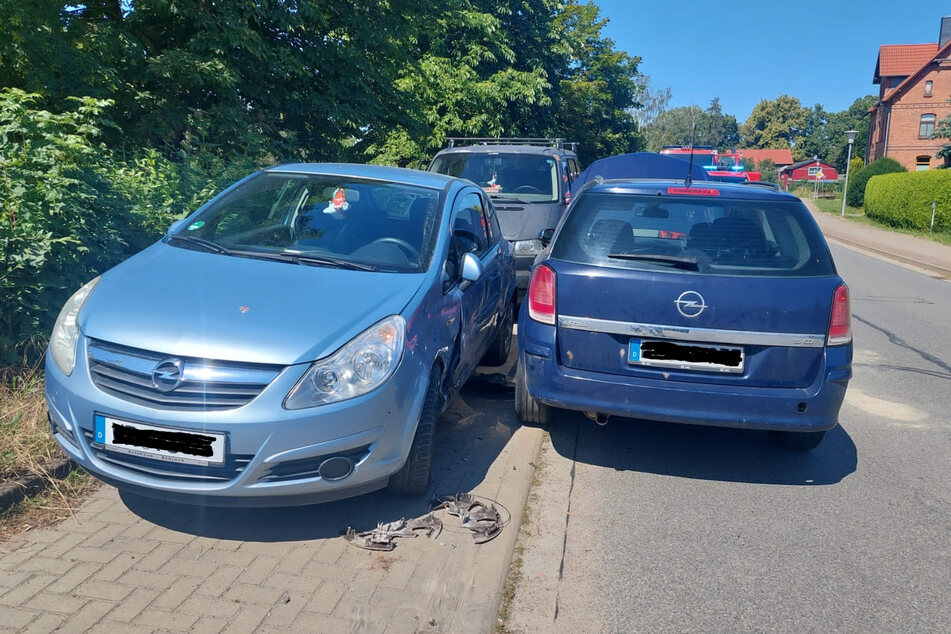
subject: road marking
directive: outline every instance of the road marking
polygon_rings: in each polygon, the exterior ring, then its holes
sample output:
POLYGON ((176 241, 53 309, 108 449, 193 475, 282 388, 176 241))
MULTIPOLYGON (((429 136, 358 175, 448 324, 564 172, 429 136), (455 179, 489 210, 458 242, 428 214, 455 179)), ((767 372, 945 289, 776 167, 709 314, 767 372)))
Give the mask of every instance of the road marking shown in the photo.
MULTIPOLYGON (((905 423, 913 423, 927 419, 927 414, 909 405, 868 395, 851 385, 847 392, 845 400, 846 403, 863 411, 868 414, 887 418, 905 423)), ((924 428, 924 425, 914 425, 913 428, 924 428)))

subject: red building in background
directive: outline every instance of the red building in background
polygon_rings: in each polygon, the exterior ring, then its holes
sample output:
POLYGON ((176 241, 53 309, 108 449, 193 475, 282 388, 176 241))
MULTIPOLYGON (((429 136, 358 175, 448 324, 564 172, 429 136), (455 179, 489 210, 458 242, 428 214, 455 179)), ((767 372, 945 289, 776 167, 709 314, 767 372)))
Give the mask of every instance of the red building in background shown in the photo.
POLYGON ((789 189, 789 182, 793 183, 804 180, 811 182, 833 182, 838 181, 839 175, 836 169, 831 165, 821 160, 810 160, 798 162, 785 167, 779 170, 779 177, 785 189, 789 189))

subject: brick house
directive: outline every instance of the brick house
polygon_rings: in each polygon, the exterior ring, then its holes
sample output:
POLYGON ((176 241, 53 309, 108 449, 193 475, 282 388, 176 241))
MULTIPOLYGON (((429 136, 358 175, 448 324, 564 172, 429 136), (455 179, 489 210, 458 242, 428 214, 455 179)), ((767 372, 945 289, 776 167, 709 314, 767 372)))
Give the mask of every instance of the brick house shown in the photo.
POLYGON ((934 156, 948 140, 929 138, 937 123, 951 114, 951 16, 942 18, 938 42, 929 44, 881 45, 872 83, 880 85, 879 101, 869 111, 868 153, 867 162, 886 156, 896 160, 909 170, 924 170, 936 168, 944 162, 934 156))

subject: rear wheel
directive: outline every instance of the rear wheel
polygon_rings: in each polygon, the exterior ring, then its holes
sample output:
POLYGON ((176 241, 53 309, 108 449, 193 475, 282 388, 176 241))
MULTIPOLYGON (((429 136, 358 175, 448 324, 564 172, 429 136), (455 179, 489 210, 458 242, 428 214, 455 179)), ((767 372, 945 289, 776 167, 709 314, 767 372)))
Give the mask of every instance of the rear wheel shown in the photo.
POLYGON ((388 488, 390 492, 400 495, 412 496, 424 494, 430 485, 434 450, 434 438, 439 399, 439 388, 440 374, 437 368, 431 374, 426 396, 420 415, 414 439, 405 464, 397 473, 390 477, 388 488))
POLYGON ((808 451, 814 449, 820 444, 824 437, 826 431, 812 432, 770 431, 769 434, 770 441, 776 446, 787 449, 801 451, 808 451))
POLYGON ((514 316, 514 306, 510 303, 503 317, 496 336, 491 345, 479 363, 484 366, 497 367, 505 364, 508 358, 509 352, 511 347, 514 316))
POLYGON ((550 421, 552 412, 552 407, 538 401, 531 396, 527 388, 527 382, 523 366, 519 363, 516 370, 515 385, 515 411, 521 422, 539 425, 548 425, 550 421))

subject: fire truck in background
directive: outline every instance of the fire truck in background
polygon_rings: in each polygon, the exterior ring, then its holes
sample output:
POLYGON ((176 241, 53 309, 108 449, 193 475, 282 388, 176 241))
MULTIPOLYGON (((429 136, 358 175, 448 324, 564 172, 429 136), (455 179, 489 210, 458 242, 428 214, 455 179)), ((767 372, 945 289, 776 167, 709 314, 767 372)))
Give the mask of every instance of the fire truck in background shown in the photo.
POLYGON ((694 163, 702 166, 712 180, 728 182, 757 181, 761 180, 761 172, 746 171, 741 161, 742 153, 734 151, 720 152, 712 146, 680 146, 668 145, 663 147, 660 153, 676 156, 688 160, 692 151, 694 163))

